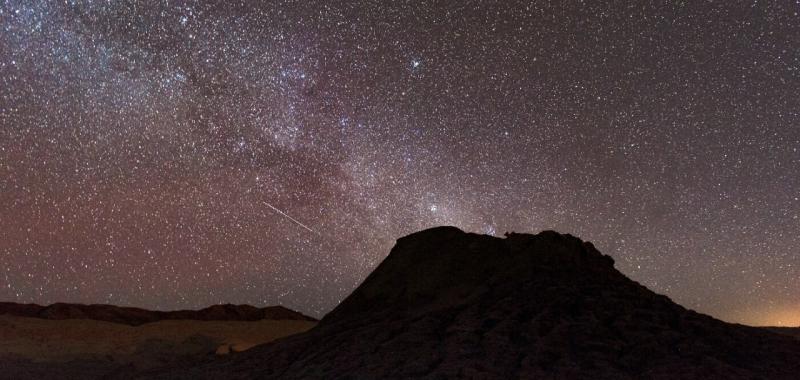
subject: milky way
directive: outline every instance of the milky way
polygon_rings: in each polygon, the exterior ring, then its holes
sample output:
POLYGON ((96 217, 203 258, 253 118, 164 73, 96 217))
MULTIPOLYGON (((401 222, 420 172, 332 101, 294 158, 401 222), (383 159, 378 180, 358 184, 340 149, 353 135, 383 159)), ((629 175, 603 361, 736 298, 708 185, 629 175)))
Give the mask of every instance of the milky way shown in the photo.
POLYGON ((686 306, 727 320, 755 324, 800 324, 800 3, 785 1, 745 3, 667 2, 620 4, 496 1, 229 2, 165 1, 3 1, 0 12, 0 300, 45 303, 57 301, 107 303, 163 309, 194 308, 216 303, 282 304, 319 317, 334 307, 387 255, 397 237, 442 223, 481 233, 532 232, 554 228, 592 241, 632 278, 686 306))

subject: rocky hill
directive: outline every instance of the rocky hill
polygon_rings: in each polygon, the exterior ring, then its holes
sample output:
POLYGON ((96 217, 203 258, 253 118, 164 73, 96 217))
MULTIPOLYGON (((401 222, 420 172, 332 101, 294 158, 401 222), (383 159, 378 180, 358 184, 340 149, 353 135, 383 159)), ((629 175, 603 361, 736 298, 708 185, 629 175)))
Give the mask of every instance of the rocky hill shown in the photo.
POLYGON ((800 370, 800 341, 762 329, 726 323, 687 309, 629 279, 615 269, 613 260, 578 238, 549 231, 535 235, 510 233, 505 239, 468 233, 452 227, 439 227, 400 238, 390 254, 357 289, 313 329, 210 364, 161 374, 165 378, 264 378, 269 379, 398 378, 470 378, 493 379, 528 378, 567 379, 796 379, 800 370))

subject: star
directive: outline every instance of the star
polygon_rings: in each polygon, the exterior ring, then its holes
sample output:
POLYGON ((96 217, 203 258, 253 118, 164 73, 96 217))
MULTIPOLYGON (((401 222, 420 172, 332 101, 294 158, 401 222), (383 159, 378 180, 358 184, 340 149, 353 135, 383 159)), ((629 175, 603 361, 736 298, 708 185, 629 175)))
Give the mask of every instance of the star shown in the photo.
POLYGON ((560 231, 591 241, 628 276, 684 305, 725 320, 749 324, 794 323, 784 315, 800 315, 795 296, 800 292, 799 252, 800 126, 800 48, 794 4, 771 2, 755 8, 736 3, 632 4, 550 2, 528 7, 516 4, 355 2, 343 3, 244 2, 230 7, 194 0, 190 6, 158 1, 145 8, 124 2, 11 1, 0 4, 0 259, 0 301, 111 303, 159 309, 197 308, 216 303, 282 304, 318 317, 331 310, 375 268, 401 236, 444 223, 477 233, 560 231))

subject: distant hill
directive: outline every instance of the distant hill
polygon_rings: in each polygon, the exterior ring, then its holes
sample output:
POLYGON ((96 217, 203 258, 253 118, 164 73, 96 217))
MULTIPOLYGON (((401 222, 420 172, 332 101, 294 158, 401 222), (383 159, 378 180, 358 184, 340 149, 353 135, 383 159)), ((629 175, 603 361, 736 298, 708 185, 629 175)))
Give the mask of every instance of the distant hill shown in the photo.
POLYGON ((778 333, 795 337, 796 338, 800 339, 800 327, 767 327, 765 328, 769 330, 778 333))
POLYGON ((6 315, 54 320, 77 319, 86 319, 118 323, 135 326, 158 321, 171 320, 226 321, 290 320, 315 321, 315 319, 281 306, 275 306, 260 308, 248 305, 234 305, 228 304, 212 306, 199 310, 155 311, 137 308, 98 304, 89 305, 79 304, 57 303, 46 306, 42 306, 35 304, 23 304, 4 302, 0 302, 0 315, 6 315))
POLYGON ((224 360, 160 374, 162 378, 205 379, 287 379, 376 378, 593 379, 797 379, 800 372, 800 341, 764 329, 726 323, 684 308, 629 279, 615 269, 613 259, 598 252, 592 244, 571 236, 549 231, 538 234, 509 234, 506 239, 467 233, 451 226, 425 230, 400 239, 389 255, 357 289, 313 329, 253 349, 224 360))

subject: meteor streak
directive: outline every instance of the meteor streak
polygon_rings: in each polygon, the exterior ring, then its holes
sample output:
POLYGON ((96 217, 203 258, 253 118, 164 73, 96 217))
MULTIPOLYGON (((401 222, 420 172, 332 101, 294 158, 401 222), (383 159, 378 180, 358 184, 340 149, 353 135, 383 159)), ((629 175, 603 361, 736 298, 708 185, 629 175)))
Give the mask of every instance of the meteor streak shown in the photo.
POLYGON ((317 232, 313 230, 309 227, 297 220, 292 217, 269 203, 265 201, 263 201, 263 203, 281 215, 287 218, 296 224, 313 233, 317 234, 317 232))

